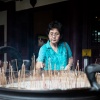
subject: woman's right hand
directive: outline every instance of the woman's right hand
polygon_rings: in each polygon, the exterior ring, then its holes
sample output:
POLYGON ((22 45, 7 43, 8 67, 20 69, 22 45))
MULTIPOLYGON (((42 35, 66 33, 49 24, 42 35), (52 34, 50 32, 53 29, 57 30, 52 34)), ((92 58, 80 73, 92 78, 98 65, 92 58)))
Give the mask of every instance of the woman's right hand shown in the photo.
POLYGON ((45 64, 42 62, 37 62, 36 65, 36 69, 44 68, 45 64))
POLYGON ((44 68, 45 65, 43 65, 45 64, 41 62, 41 68, 44 68))

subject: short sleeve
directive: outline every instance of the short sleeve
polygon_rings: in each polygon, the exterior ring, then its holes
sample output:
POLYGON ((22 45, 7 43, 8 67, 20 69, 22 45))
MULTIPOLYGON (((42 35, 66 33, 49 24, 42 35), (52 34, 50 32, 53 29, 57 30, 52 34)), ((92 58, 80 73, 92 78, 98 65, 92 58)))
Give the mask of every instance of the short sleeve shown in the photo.
POLYGON ((70 47, 68 43, 66 43, 66 47, 68 55, 68 58, 72 57, 72 52, 70 47))
POLYGON ((44 44, 40 49, 38 55, 37 61, 40 62, 44 62, 45 55, 46 51, 46 46, 44 44))

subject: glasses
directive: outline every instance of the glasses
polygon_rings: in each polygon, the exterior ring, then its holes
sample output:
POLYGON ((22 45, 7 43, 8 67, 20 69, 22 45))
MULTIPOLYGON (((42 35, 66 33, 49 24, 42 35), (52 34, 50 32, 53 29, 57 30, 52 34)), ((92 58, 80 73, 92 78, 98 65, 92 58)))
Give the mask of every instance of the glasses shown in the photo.
POLYGON ((59 36, 61 34, 57 32, 58 33, 49 33, 50 36, 59 36))

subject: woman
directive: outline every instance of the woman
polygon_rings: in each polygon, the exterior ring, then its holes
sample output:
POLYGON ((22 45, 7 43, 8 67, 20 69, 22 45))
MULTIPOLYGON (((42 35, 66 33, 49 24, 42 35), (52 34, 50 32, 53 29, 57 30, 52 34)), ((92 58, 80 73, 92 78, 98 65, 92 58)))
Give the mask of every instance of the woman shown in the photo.
POLYGON ((71 65, 72 67, 73 61, 72 52, 68 44, 69 43, 63 42, 61 41, 62 35, 62 24, 57 21, 53 21, 55 22, 51 22, 48 27, 48 32, 47 32, 49 40, 48 39, 47 43, 42 46, 39 51, 37 60, 36 65, 36 69, 44 68, 42 69, 46 70, 62 70, 66 69, 64 70, 70 69, 71 65))

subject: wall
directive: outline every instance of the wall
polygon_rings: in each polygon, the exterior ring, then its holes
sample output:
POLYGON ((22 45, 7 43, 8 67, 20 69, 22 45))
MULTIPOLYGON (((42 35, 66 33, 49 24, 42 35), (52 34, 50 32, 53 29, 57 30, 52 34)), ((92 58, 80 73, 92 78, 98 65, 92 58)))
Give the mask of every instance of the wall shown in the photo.
POLYGON ((6 44, 7 42, 7 11, 3 11, 1 12, 0 13, 0 25, 4 25, 4 45, 8 45, 6 44))
MULTIPOLYGON (((0 25, 4 25, 4 46, 8 45, 7 44, 7 11, 4 11, 0 12, 0 25)), ((7 58, 6 59, 7 56, 5 52, 4 57, 5 62, 7 58)))

